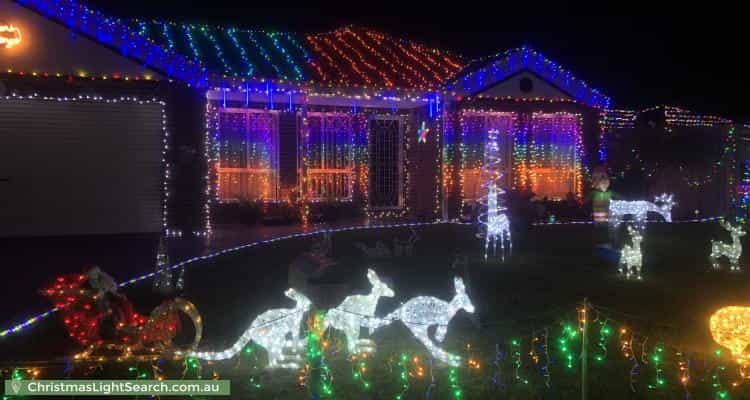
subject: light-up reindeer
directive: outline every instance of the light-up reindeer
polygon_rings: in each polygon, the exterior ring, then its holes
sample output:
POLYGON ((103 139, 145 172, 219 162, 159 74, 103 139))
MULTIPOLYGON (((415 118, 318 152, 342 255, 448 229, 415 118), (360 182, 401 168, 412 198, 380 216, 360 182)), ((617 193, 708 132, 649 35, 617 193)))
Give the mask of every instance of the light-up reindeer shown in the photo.
POLYGON ((328 311, 325 320, 324 330, 328 327, 343 331, 347 339, 347 346, 350 354, 355 354, 361 346, 363 350, 371 348, 371 341, 359 338, 361 327, 370 327, 369 321, 373 318, 380 297, 394 297, 394 292, 390 287, 381 281, 375 271, 368 269, 367 277, 372 286, 371 294, 365 295, 354 295, 346 297, 340 305, 335 308, 328 311))
POLYGON ((671 222, 671 210, 676 204, 673 200, 673 195, 669 194, 663 194, 655 197, 654 203, 642 200, 635 201, 611 200, 609 207, 609 222, 617 226, 625 216, 630 215, 634 218, 635 223, 642 226, 646 220, 648 211, 660 214, 667 222, 671 222))
POLYGON ((293 346, 297 347, 302 342, 301 327, 305 313, 309 310, 312 303, 308 298, 290 287, 284 294, 296 303, 294 308, 268 310, 257 317, 243 334, 230 348, 220 352, 197 352, 190 354, 198 359, 211 360, 223 360, 228 359, 241 352, 245 345, 251 340, 266 349, 268 355, 268 368, 282 368, 295 369, 299 368, 299 364, 295 362, 283 363, 283 348, 293 346))
POLYGON ((742 251, 742 245, 739 239, 747 233, 739 226, 734 227, 727 222, 722 221, 721 226, 730 233, 732 240, 731 244, 724 243, 720 241, 711 240, 711 253, 709 257, 713 268, 718 270, 720 268, 719 259, 722 257, 726 257, 730 264, 730 271, 740 271, 739 261, 742 251))
POLYGON ((385 317, 371 325, 373 330, 399 319, 412 333, 419 341, 423 343, 434 357, 452 366, 458 366, 462 360, 459 356, 449 353, 434 344, 428 333, 430 326, 437 326, 434 336, 435 342, 442 343, 446 336, 449 323, 458 311, 462 309, 470 313, 474 313, 474 307, 465 290, 465 285, 460 277, 454 278, 455 294, 452 300, 448 302, 431 296, 421 296, 413 298, 385 317))
POLYGON ((640 232, 629 225, 627 228, 631 238, 632 245, 625 245, 621 251, 618 269, 619 273, 629 279, 632 277, 636 279, 642 279, 641 273, 642 261, 641 243, 643 238, 640 232))

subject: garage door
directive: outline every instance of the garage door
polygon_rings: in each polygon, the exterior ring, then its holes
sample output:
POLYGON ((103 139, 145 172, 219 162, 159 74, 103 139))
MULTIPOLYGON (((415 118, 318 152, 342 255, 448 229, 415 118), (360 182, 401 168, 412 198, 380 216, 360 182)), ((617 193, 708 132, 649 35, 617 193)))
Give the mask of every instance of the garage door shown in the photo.
POLYGON ((161 229, 163 173, 162 162, 162 104, 156 103, 40 100, 36 99, 0 99, 0 236, 39 236, 157 232, 161 229))

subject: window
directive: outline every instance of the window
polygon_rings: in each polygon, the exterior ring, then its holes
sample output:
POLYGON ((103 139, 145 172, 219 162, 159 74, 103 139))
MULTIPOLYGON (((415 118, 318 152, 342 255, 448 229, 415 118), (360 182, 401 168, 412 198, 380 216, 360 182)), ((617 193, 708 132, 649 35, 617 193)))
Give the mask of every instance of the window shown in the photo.
POLYGON ((501 181, 504 188, 510 187, 512 180, 511 168, 512 162, 511 152, 512 148, 512 138, 514 133, 516 121, 516 114, 509 112, 464 112, 462 118, 463 139, 462 148, 462 164, 461 177, 464 200, 469 201, 476 200, 482 196, 482 169, 484 165, 485 148, 488 131, 497 129, 499 133, 500 161, 502 176, 501 181))
POLYGON ((278 199, 278 113, 274 111, 226 108, 219 111, 218 143, 219 147, 218 176, 218 193, 220 201, 274 201, 278 199))
POLYGON ((582 149, 579 115, 570 113, 544 113, 538 112, 532 114, 530 132, 530 141, 525 159, 521 161, 526 167, 531 190, 537 198, 547 198, 555 200, 565 199, 569 194, 580 195, 582 184, 580 153, 582 149))
POLYGON ((372 209, 377 210, 397 209, 403 206, 402 186, 403 169, 402 165, 403 155, 402 151, 403 145, 402 134, 400 129, 401 125, 399 119, 387 117, 374 119, 370 121, 369 154, 369 204, 372 209))
POLYGON ((353 184, 353 123, 352 118, 349 114, 337 113, 309 113, 307 119, 307 131, 305 159, 307 171, 307 195, 309 200, 350 200, 352 196, 353 184))

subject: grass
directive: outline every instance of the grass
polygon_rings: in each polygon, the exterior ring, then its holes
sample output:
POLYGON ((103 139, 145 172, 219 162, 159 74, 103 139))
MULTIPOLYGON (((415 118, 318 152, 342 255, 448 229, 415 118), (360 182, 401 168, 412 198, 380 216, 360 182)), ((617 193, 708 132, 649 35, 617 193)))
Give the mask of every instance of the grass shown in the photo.
MULTIPOLYGON (((442 225, 421 229, 415 255, 383 261, 366 260, 354 246, 359 240, 373 246, 378 239, 389 242, 395 237, 408 238, 409 230, 347 232, 333 236, 333 252, 338 263, 335 275, 341 290, 332 290, 312 299, 320 310, 337 305, 347 294, 368 292, 365 270, 373 267, 392 287, 397 296, 381 300, 377 314, 384 315, 412 296, 430 295, 449 300, 453 294, 452 276, 463 276, 476 309, 474 314, 459 312, 451 323, 444 349, 478 361, 482 367, 457 369, 458 379, 464 398, 563 399, 580 397, 579 359, 573 359, 573 368, 567 368, 559 346, 563 321, 576 324, 576 308, 585 296, 601 313, 593 312, 589 381, 590 399, 684 398, 673 348, 678 348, 690 357, 692 378, 689 388, 694 398, 711 398, 718 389, 712 386, 716 363, 727 366, 719 381, 723 388, 738 380, 735 367, 724 353, 719 361, 712 353, 718 346, 711 340, 707 319, 716 309, 728 305, 750 305, 750 279, 746 273, 711 272, 707 257, 711 238, 729 239, 717 224, 649 224, 644 241, 644 281, 629 283, 616 276, 613 255, 596 246, 612 242, 619 246, 619 237, 602 226, 541 226, 514 232, 514 252, 503 262, 483 262, 474 227, 442 225), (630 390, 631 363, 623 358, 618 339, 621 325, 638 333, 635 351, 639 357, 644 339, 647 362, 636 376, 635 393, 630 390), (549 331, 550 387, 546 386, 544 376, 530 354, 532 344, 544 361, 542 344, 545 327, 549 331), (663 388, 649 389, 657 380, 657 369, 649 358, 657 342, 664 342, 663 388), (605 320, 613 331, 604 361, 597 362, 600 323, 605 320), (456 254, 470 255, 470 266, 457 272, 450 267, 456 254), (491 382, 495 374, 496 345, 503 353, 496 385, 491 382), (520 340, 521 366, 516 367, 512 339, 520 340)), ((191 266, 186 272, 186 297, 196 304, 204 317, 204 349, 221 349, 234 341, 261 311, 290 304, 282 293, 288 286, 287 266, 310 245, 311 239, 294 239, 260 248, 243 250, 191 266)), ((425 398, 431 381, 428 353, 401 324, 395 323, 373 335, 379 350, 368 360, 366 377, 371 389, 364 390, 361 382, 353 378, 353 364, 346 359, 342 335, 328 333, 326 357, 332 372, 335 397, 347 399, 392 399, 404 390, 398 362, 403 353, 408 357, 409 382, 403 398, 425 398)), ((216 374, 233 382, 232 390, 236 398, 281 399, 311 398, 307 390, 297 385, 299 372, 263 371, 265 353, 260 349, 227 362, 203 365, 203 379, 216 374)), ((75 348, 64 338, 59 323, 50 319, 26 334, 0 342, 4 360, 57 359, 72 353, 75 348)), ((435 384, 430 399, 451 398, 455 392, 448 380, 450 369, 434 365, 435 384)), ((146 282, 128 289, 127 294, 143 312, 159 303, 146 282)), ((108 365, 93 376, 112 377, 133 376, 124 365, 108 365)), ((167 362, 162 365, 168 377, 180 378, 182 366, 167 362)), ((732 398, 750 398, 742 385, 732 390, 732 398)), ((62 376, 62 372, 50 367, 45 377, 62 376)), ((571 343, 575 352, 580 347, 578 338, 571 343)), ((150 363, 138 367, 151 373, 150 363)), ((78 368, 72 376, 82 375, 84 368, 78 368)))

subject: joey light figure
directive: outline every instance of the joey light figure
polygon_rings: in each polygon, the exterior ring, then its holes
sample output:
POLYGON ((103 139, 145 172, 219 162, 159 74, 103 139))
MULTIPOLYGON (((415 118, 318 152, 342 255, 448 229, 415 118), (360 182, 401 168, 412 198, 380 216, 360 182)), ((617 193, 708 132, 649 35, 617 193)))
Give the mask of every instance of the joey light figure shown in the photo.
POLYGON ((745 353, 745 349, 750 342, 750 307, 733 306, 729 306, 720 309, 711 316, 709 322, 711 334, 714 341, 720 345, 729 349, 735 359, 739 362, 743 364, 750 361, 750 357, 745 353))
POLYGON ((741 226, 733 226, 727 222, 722 221, 721 226, 730 233, 733 242, 729 244, 713 240, 711 242, 711 252, 709 257, 713 268, 717 270, 720 268, 719 259, 722 257, 726 257, 730 264, 730 271, 740 271, 739 259, 742 253, 742 246, 740 238, 746 234, 746 233, 741 226))
POLYGON ((458 366, 461 361, 460 357, 445 351, 434 343, 429 334, 430 326, 436 326, 434 340, 438 343, 442 343, 446 336, 449 323, 458 311, 462 309, 470 313, 474 313, 474 307, 465 290, 465 286, 461 277, 454 278, 455 295, 449 302, 430 296, 419 296, 409 300, 387 316, 373 323, 372 330, 387 325, 396 320, 400 320, 420 342, 424 344, 433 357, 452 366, 458 366))
POLYGON ((241 352, 245 345, 251 340, 267 350, 268 354, 268 368, 281 368, 296 369, 301 366, 297 361, 283 362, 283 348, 297 347, 302 343, 301 328, 304 315, 309 309, 312 301, 294 289, 288 289, 284 294, 296 302, 295 308, 286 309, 271 309, 258 316, 238 340, 228 349, 218 352, 195 352, 189 355, 202 360, 226 360, 241 352))
POLYGON ((390 287, 381 281, 376 273, 372 269, 368 269, 367 277, 372 286, 371 294, 365 295, 354 295, 346 297, 340 305, 333 309, 329 310, 324 321, 324 330, 328 327, 343 331, 347 339, 347 347, 350 354, 355 354, 360 347, 364 350, 368 350, 372 348, 371 341, 359 338, 360 328, 369 326, 369 322, 374 316, 378 301, 380 297, 394 297, 394 292, 390 287))
POLYGON ((643 237, 641 233, 636 229, 628 225, 627 229, 631 238, 632 245, 625 245, 621 251, 620 259, 618 269, 619 273, 629 279, 634 278, 632 279, 642 280, 641 270, 642 264, 642 257, 641 244, 643 237))
POLYGON ((667 222, 671 222, 671 210, 676 204, 673 200, 673 195, 669 194, 663 194, 655 197, 654 203, 642 200, 635 201, 611 200, 609 207, 609 222, 615 225, 619 225, 624 217, 628 215, 632 216, 636 224, 641 226, 645 223, 648 211, 660 214, 667 222))

